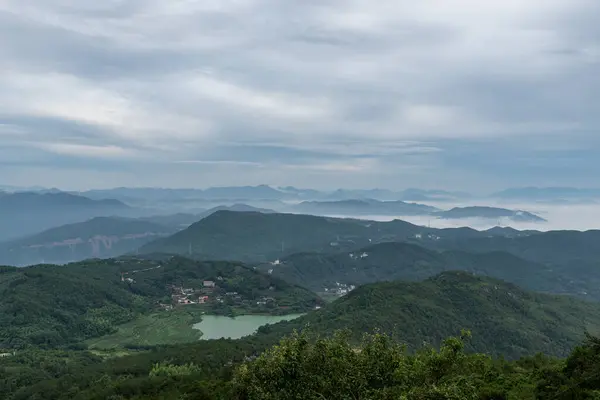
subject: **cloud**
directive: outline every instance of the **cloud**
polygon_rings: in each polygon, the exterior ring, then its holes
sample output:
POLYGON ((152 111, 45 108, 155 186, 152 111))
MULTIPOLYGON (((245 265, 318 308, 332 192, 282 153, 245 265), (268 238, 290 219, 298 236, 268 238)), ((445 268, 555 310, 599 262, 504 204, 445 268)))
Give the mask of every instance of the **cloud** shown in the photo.
POLYGON ((105 186, 144 184, 171 185, 194 180, 196 186, 267 183, 327 187, 345 184, 352 186, 486 188, 544 182, 557 185, 590 184, 591 170, 598 169, 600 105, 600 29, 594 16, 600 14, 600 3, 594 0, 487 0, 426 0, 419 2, 404 0, 288 0, 161 1, 157 0, 63 1, 4 0, 0 5, 0 176, 8 183, 87 186, 96 181, 105 186))
POLYGON ((129 157, 132 156, 131 152, 121 147, 115 146, 97 146, 83 145, 64 143, 48 143, 40 146, 43 149, 56 154, 81 157, 106 158, 110 159, 115 158, 129 157))

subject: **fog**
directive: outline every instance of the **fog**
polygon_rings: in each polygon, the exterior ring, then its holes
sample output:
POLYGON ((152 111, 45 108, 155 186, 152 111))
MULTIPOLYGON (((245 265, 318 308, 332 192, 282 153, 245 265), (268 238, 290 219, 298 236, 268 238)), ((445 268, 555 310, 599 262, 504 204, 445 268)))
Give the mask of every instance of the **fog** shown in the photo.
POLYGON ((333 217, 342 217, 366 219, 380 221, 389 221, 395 219, 400 219, 414 224, 436 228, 450 228, 467 226, 480 230, 484 230, 497 226, 510 227, 521 230, 537 230, 541 231, 558 230, 588 230, 600 228, 600 204, 566 204, 515 203, 486 200, 487 201, 454 203, 442 202, 424 202, 422 203, 445 209, 456 207, 474 206, 479 205, 498 207, 528 211, 545 218, 548 222, 540 223, 515 222, 506 218, 498 220, 480 218, 468 219, 443 219, 427 216, 397 216, 365 215, 358 217, 347 215, 329 215, 333 217))

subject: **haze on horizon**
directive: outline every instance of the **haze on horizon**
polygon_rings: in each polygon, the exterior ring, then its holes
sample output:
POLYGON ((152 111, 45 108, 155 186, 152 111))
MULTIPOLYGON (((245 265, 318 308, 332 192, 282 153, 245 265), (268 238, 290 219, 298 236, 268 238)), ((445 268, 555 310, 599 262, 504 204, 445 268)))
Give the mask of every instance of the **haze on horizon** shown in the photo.
POLYGON ((597 0, 507 0, 343 1, 339 0, 303 1, 245 0, 193 1, 126 0, 65 2, 61 0, 7 0, 0 3, 0 183, 78 189, 130 186, 194 187, 267 184, 327 189, 332 187, 397 189, 416 187, 489 192, 513 186, 592 186, 600 167, 600 74, 600 30, 597 20, 600 4, 597 0))

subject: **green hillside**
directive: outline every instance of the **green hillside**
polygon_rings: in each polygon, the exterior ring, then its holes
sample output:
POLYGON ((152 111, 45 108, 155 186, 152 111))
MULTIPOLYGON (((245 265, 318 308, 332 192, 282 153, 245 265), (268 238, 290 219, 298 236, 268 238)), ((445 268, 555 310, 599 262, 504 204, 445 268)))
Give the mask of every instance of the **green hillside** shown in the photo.
POLYGON ((23 268, 2 267, 0 274, 0 348, 15 348, 31 345, 47 346, 52 347, 113 333, 117 326, 142 315, 157 312, 170 313, 167 309, 175 303, 175 307, 187 307, 194 305, 177 305, 179 300, 190 300, 207 313, 228 314, 239 312, 251 312, 272 314, 311 310, 321 302, 312 292, 289 284, 275 277, 264 275, 240 263, 220 262, 197 262, 178 257, 171 257, 160 260, 148 260, 132 257, 123 259, 95 260, 61 266, 45 265, 23 268), (215 286, 204 293, 203 283, 207 279, 215 282, 215 286), (205 304, 199 304, 199 297, 207 295, 205 304), (269 301, 258 306, 257 301, 268 297, 269 301), (217 300, 220 295, 223 302, 217 300))
POLYGON ((538 352, 560 356, 566 355, 583 337, 585 331, 600 332, 600 307, 595 303, 590 303, 572 298, 525 291, 514 285, 491 278, 477 277, 465 272, 448 271, 418 283, 400 282, 377 283, 360 287, 322 309, 295 320, 265 327, 258 330, 260 334, 276 336, 306 327, 311 331, 321 334, 330 334, 339 329, 349 329, 356 340, 363 334, 378 329, 415 349, 425 342, 438 346, 444 338, 458 333, 463 329, 470 329, 474 336, 467 349, 513 358, 538 352))
POLYGON ((142 253, 166 253, 186 255, 207 259, 230 259, 251 262, 268 262, 296 253, 308 252, 329 253, 357 250, 376 243, 402 241, 437 250, 455 250, 473 253, 506 252, 529 261, 565 268, 576 268, 583 263, 587 268, 600 260, 600 247, 596 246, 600 239, 600 231, 551 231, 547 232, 521 231, 500 228, 480 231, 469 228, 452 228, 438 229, 419 226, 400 220, 385 222, 313 216, 309 215, 226 211, 218 211, 172 236, 149 243, 141 248, 142 253))
POLYGON ((369 283, 398 280, 419 281, 448 270, 462 270, 485 276, 489 276, 505 280, 531 290, 560 294, 569 294, 592 299, 600 300, 600 290, 590 285, 584 285, 587 289, 584 294, 583 285, 572 283, 572 277, 544 265, 525 260, 506 252, 470 253, 459 251, 449 251, 441 253, 412 244, 399 242, 388 242, 369 246, 355 251, 332 254, 314 253, 299 253, 284 258, 276 265, 269 263, 259 265, 258 269, 295 284, 307 287, 314 291, 319 292, 337 287, 337 283, 356 286, 369 283))
POLYGON ((422 227, 398 220, 383 222, 313 216, 309 215, 247 212, 219 211, 171 236, 149 243, 139 250, 143 253, 165 253, 187 255, 205 259, 226 259, 250 262, 269 262, 288 255, 305 251, 330 253, 345 250, 351 250, 382 242, 415 240, 418 234, 426 240, 432 231, 449 239, 490 236, 490 234, 467 228, 436 230, 422 227))
POLYGON ((425 245, 440 249, 448 249, 479 253, 495 251, 505 251, 525 259, 550 265, 566 267, 572 267, 582 263, 588 263, 600 260, 600 247, 596 245, 600 240, 600 230, 583 231, 553 231, 519 236, 489 235, 466 238, 462 237, 448 238, 441 235, 441 239, 435 242, 426 242, 425 245))
POLYGON ((464 335, 445 339, 439 349, 421 345, 416 352, 406 352, 401 344, 383 335, 370 335, 357 342, 339 334, 331 338, 317 339, 302 334, 283 339, 273 347, 256 339, 203 341, 182 345, 155 348, 149 351, 103 359, 97 355, 81 351, 26 351, 0 359, 0 398, 11 400, 103 400, 107 399, 162 400, 198 399, 205 400, 289 399, 308 400, 386 399, 493 400, 553 400, 596 399, 600 393, 600 339, 588 336, 564 361, 536 354, 513 362, 464 351, 477 336, 464 335))

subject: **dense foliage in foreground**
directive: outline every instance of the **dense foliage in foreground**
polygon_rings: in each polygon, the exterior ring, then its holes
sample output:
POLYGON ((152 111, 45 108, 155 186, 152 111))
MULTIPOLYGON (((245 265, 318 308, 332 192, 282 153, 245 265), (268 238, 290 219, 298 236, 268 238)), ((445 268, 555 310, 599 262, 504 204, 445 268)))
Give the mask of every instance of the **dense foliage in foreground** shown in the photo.
POLYGON ((99 357, 87 353, 50 351, 17 355, 0 359, 0 398, 9 400, 110 399, 162 400, 189 399, 223 400, 350 399, 481 400, 600 399, 600 340, 590 336, 563 361, 539 355, 511 362, 481 354, 464 352, 464 343, 470 340, 468 331, 457 337, 446 339, 440 348, 424 347, 413 353, 408 353, 402 345, 383 334, 366 335, 360 345, 355 345, 343 331, 329 338, 312 338, 304 334, 294 334, 257 356, 263 346, 255 340, 222 340, 154 349, 148 352, 101 361, 99 357))

